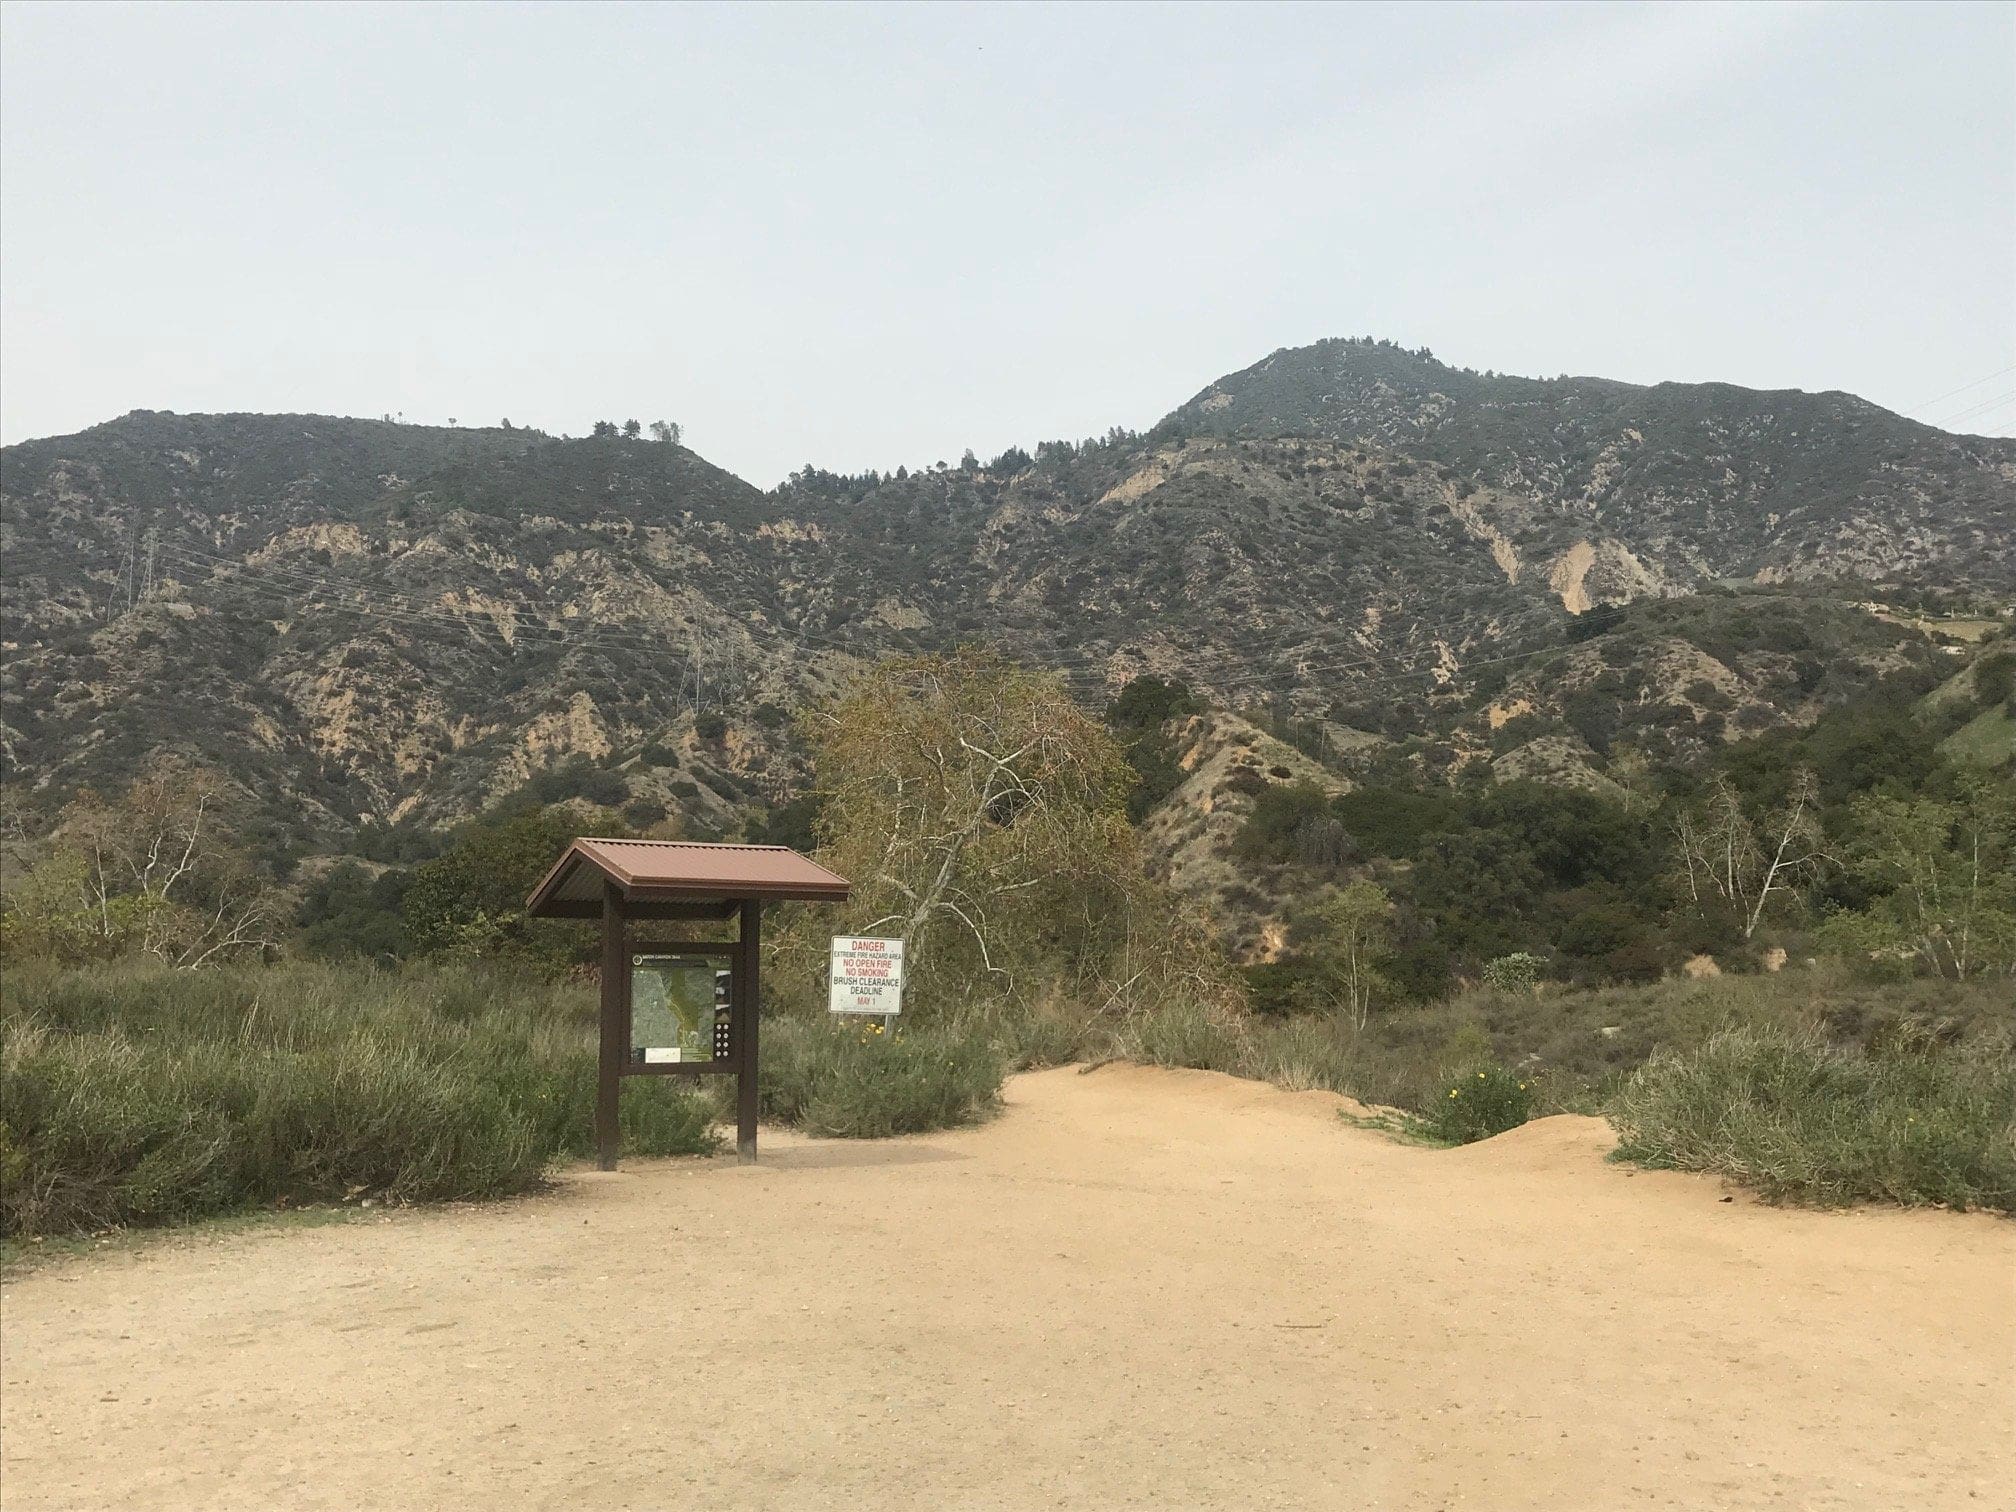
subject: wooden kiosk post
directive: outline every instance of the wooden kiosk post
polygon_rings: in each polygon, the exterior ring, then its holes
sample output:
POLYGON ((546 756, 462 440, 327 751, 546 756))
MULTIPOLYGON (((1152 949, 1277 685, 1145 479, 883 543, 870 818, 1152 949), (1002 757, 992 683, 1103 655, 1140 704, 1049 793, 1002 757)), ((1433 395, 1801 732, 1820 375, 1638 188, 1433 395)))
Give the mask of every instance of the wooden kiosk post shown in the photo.
POLYGON ((742 1163, 753 1163, 757 1155, 761 910, 770 901, 846 902, 848 881, 787 847, 577 838, 528 898, 527 913, 536 918, 599 919, 602 930, 601 973, 595 1124, 597 1163, 600 1170, 616 1170, 621 1141, 619 1107, 622 1078, 636 1075, 737 1076, 737 1149, 742 1163), (633 971, 647 950, 652 957, 679 956, 728 960, 728 1018, 725 1056, 718 1031, 705 1058, 683 1059, 675 1048, 660 1052, 673 1058, 660 1060, 633 1044, 633 971), (725 924, 731 916, 737 920, 736 938, 641 938, 639 926, 661 923, 688 925, 725 924))

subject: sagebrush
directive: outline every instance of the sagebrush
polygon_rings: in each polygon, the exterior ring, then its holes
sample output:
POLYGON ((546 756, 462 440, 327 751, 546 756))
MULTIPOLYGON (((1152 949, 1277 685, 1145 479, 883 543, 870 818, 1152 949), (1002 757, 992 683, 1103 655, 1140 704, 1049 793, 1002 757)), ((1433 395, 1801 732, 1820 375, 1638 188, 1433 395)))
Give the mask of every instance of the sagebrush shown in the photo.
POLYGON ((995 1106, 1009 1062, 1006 1047, 984 1033, 952 1027, 888 1028, 873 1020, 814 1021, 785 1019, 766 1026, 762 1049, 761 1101, 764 1115, 827 1137, 884 1137, 959 1126, 977 1121, 995 1106))
POLYGON ((1809 1031, 1744 1028, 1723 1032, 1697 1048, 1662 1051, 1636 1072, 1614 1098, 1609 1112, 1620 1136, 1619 1155, 1646 1165, 1720 1173, 1777 1200, 1832 1204, 1866 1200, 2016 1212, 2016 1059, 2005 1039, 1944 1044, 1935 1036, 1902 1037, 1869 1051, 1828 1043, 1809 1031))
MULTIPOLYGON (((463 968, 390 972, 361 967, 295 965, 189 972, 126 965, 67 970, 18 967, 9 970, 0 1044, 0 1221, 10 1236, 195 1218, 240 1209, 367 1197, 396 1202, 497 1196, 533 1187, 554 1159, 592 1149, 594 1007, 583 987, 463 968)), ((693 1091, 659 1081, 627 1085, 622 1106, 625 1147, 638 1154, 701 1153, 715 1148, 711 1104, 693 1091)))

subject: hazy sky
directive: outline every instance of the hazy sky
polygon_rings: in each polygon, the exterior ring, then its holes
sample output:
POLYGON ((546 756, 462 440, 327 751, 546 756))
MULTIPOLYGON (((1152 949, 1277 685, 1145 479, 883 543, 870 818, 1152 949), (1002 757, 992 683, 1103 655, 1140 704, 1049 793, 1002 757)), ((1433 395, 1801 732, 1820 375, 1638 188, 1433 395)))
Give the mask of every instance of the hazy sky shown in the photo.
POLYGON ((764 485, 806 460, 839 470, 921 463, 1152 421, 1220 374, 1325 335, 1380 334, 1477 368, 1848 390, 1964 431, 2016 431, 2016 6, 1146 6, 57 6, 14 2, 0 11, 0 429, 7 440, 79 429, 130 409, 317 411, 585 431, 595 418, 677 419, 702 454, 764 485))

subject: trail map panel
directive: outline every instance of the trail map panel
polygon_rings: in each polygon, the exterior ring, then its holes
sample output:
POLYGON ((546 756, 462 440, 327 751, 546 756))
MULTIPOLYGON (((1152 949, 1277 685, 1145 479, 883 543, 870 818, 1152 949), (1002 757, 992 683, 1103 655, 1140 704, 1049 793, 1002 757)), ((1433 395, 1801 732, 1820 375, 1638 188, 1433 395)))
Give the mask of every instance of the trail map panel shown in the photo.
POLYGON ((710 960, 640 954, 632 956, 632 1062, 646 1064, 711 1062, 715 1057, 716 1001, 714 965, 710 960))
POLYGON ((900 1014, 903 964, 903 940, 862 937, 834 937, 831 942, 829 1011, 833 1013, 890 1016, 900 1014))

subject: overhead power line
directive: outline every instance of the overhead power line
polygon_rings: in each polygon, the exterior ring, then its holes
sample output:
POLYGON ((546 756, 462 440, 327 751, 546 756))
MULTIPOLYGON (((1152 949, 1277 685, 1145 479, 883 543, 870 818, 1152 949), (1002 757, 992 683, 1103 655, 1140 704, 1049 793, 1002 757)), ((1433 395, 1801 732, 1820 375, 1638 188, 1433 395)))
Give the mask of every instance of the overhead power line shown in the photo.
POLYGON ((1987 414, 2016 402, 2016 389, 1999 396, 1982 402, 1940 421, 1941 426, 1949 428, 1980 415, 1987 414))
POLYGON ((1948 399, 1958 396, 2008 374, 2016 371, 2016 363, 1960 386, 1932 399, 1927 400, 1900 413, 1907 417, 1916 416, 1948 399))

